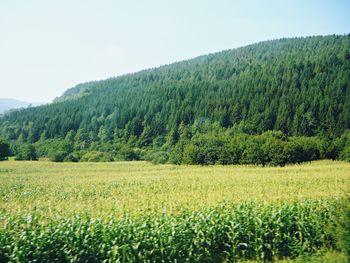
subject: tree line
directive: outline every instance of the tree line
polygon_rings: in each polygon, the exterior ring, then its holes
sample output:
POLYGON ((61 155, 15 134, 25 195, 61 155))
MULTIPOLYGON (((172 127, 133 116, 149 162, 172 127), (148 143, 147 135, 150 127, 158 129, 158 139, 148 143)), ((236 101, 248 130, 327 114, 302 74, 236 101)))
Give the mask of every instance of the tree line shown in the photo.
POLYGON ((81 141, 75 140, 77 134, 72 137, 72 133, 64 139, 55 139, 40 141, 33 144, 19 144, 15 142, 9 143, 4 139, 0 139, 0 160, 6 160, 8 156, 14 155, 16 160, 37 160, 43 156, 55 162, 105 162, 119 160, 145 160, 157 163, 190 164, 210 165, 219 164, 223 165, 232 164, 252 164, 264 166, 282 166, 289 164, 298 163, 321 159, 334 159, 350 161, 350 131, 346 132, 340 137, 333 140, 324 137, 314 136, 310 137, 302 136, 286 136, 282 131, 268 131, 258 135, 251 135, 243 133, 238 133, 232 129, 215 130, 205 133, 198 132, 192 135, 193 127, 182 125, 178 141, 173 145, 169 143, 168 138, 158 137, 151 146, 145 148, 141 146, 137 140, 130 140, 126 141, 122 138, 116 138, 115 140, 96 143, 85 139, 81 141))

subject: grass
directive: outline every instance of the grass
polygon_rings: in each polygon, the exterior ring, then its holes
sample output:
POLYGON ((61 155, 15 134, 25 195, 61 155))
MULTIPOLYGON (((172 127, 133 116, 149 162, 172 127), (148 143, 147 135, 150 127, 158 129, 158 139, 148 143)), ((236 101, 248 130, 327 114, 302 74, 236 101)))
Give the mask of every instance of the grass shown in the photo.
POLYGON ((125 262, 162 262, 188 261, 193 262, 230 262, 238 260, 283 260, 287 262, 346 262, 346 257, 339 250, 335 228, 339 208, 350 189, 350 163, 325 160, 280 168, 274 167, 238 166, 190 166, 156 165, 145 162, 79 163, 23 162, 8 161, 0 162, 0 261, 57 261, 86 262, 107 260, 125 262))

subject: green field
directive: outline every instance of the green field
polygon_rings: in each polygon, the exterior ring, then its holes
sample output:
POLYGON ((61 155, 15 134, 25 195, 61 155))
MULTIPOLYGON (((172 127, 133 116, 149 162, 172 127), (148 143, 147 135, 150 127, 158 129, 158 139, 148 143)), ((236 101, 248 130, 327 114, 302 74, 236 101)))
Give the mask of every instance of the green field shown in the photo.
MULTIPOLYGON (((298 257, 304 255, 317 255, 321 251, 337 249, 337 235, 331 227, 336 224, 337 214, 350 189, 350 164, 345 162, 321 161, 284 167, 228 166, 191 166, 155 165, 145 162, 81 163, 22 162, 5 161, 0 163, 0 240, 3 244, 0 253, 0 261, 21 261, 31 259, 82 262, 108 259, 112 262, 118 259, 122 262, 137 261, 142 262, 153 261, 160 262, 163 258, 167 262, 186 258, 190 262, 234 261, 239 259, 266 260, 298 257), (67 244, 79 250, 59 250, 67 244), (71 233, 75 238, 65 240, 71 233)), ((335 253, 341 263, 345 259, 343 254, 335 253)))
POLYGON ((145 162, 85 163, 18 162, 0 162, 0 209, 15 213, 23 213, 36 211, 47 215, 59 213, 74 213, 88 210, 94 214, 109 214, 112 210, 121 214, 127 211, 140 214, 147 212, 162 213, 174 213, 187 209, 198 209, 213 206, 223 202, 234 203, 239 203, 243 201, 270 202, 301 201, 307 199, 331 199, 343 197, 350 188, 350 164, 344 162, 320 161, 306 164, 290 166, 282 168, 263 168, 252 166, 193 166, 155 165, 145 162))

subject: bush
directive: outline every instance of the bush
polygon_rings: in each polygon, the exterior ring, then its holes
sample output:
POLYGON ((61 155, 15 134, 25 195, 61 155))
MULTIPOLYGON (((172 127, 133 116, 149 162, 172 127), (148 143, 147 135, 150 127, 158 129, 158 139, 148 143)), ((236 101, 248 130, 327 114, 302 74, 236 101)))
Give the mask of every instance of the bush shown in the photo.
POLYGON ((217 163, 225 165, 226 164, 238 164, 240 163, 243 151, 242 141, 246 140, 245 139, 245 138, 241 136, 237 136, 231 138, 227 140, 224 147, 221 150, 218 159, 217 163))
POLYGON ((292 137, 289 139, 288 148, 289 158, 291 163, 298 163, 315 160, 320 159, 321 155, 320 150, 321 147, 319 138, 315 137, 292 137))
POLYGON ((127 160, 125 161, 140 160, 141 158, 141 151, 140 151, 137 149, 135 149, 127 145, 125 145, 121 147, 117 153, 118 157, 118 159, 127 160))
POLYGON ((68 154, 67 152, 60 150, 56 150, 54 149, 50 151, 48 155, 50 161, 55 162, 63 162, 67 156, 68 154))
POLYGON ((270 165, 275 166, 283 166, 290 162, 289 158, 290 158, 288 153, 287 155, 286 142, 280 140, 274 139, 269 139, 262 145, 262 149, 264 157, 264 162, 270 165))
POLYGON ((150 161, 155 164, 164 164, 168 162, 169 158, 169 154, 165 151, 158 151, 156 152, 152 152, 145 156, 145 160, 148 161, 150 161))
POLYGON ((64 162, 79 162, 80 158, 80 156, 76 153, 70 153, 69 155, 64 158, 64 162))
POLYGON ((339 159, 350 162, 350 146, 345 147, 340 153, 339 158, 339 159))
POLYGON ((24 144, 26 145, 22 145, 19 147, 19 151, 15 158, 15 160, 38 160, 36 150, 34 146, 35 145, 28 144, 24 144))
POLYGON ((180 142, 175 145, 175 146, 170 149, 169 160, 170 163, 179 165, 179 164, 183 163, 183 155, 184 143, 180 142))
POLYGON ((93 152, 88 152, 82 156, 81 160, 79 161, 86 162, 108 162, 113 161, 112 155, 110 153, 95 151, 91 151, 93 152))
POLYGON ((0 161, 2 160, 6 160, 9 155, 11 154, 10 149, 9 143, 4 139, 2 138, 0 138, 0 161))
POLYGON ((247 164, 279 166, 283 166, 289 163, 297 163, 319 159, 322 155, 326 155, 328 147, 333 152, 332 146, 326 145, 324 140, 317 137, 293 137, 289 138, 281 132, 275 131, 269 131, 259 135, 235 134, 231 136, 227 134, 198 134, 183 146, 183 152, 178 151, 181 149, 178 142, 170 156, 171 163, 199 164, 203 165, 220 164, 247 164), (174 157, 180 157, 174 159, 178 162, 173 162, 174 157))
POLYGON ((199 147, 193 144, 189 144, 184 147, 182 159, 182 163, 187 164, 204 164, 204 161, 201 155, 199 147))
POLYGON ((200 135, 202 136, 197 136, 192 139, 191 142, 184 147, 183 158, 183 162, 187 164, 192 164, 211 165, 216 163, 219 161, 221 154, 224 150, 226 146, 226 141, 220 137, 216 138, 211 135, 200 135))
POLYGON ((248 137, 248 140, 245 142, 244 147, 241 158, 241 163, 244 164, 248 164, 265 165, 266 161, 265 162, 266 156, 265 158, 264 153, 262 147, 264 142, 261 137, 255 136, 253 137, 248 137))
POLYGON ((40 141, 35 143, 35 145, 37 150, 38 156, 43 157, 49 157, 49 159, 55 159, 55 154, 58 158, 57 159, 62 159, 63 154, 64 155, 63 159, 71 153, 73 152, 73 146, 68 140, 58 139, 50 139, 52 140, 40 141))

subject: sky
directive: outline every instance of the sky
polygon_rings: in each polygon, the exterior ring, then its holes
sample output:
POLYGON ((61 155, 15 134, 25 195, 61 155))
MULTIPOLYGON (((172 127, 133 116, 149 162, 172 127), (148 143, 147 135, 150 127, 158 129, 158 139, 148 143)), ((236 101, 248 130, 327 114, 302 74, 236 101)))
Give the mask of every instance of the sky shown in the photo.
POLYGON ((32 102, 49 102, 69 88, 83 82, 103 79, 191 58, 201 55, 234 48, 261 41, 289 37, 293 37, 350 33, 350 0, 188 0, 58 0, 0 0, 0 98, 12 98, 32 102))

